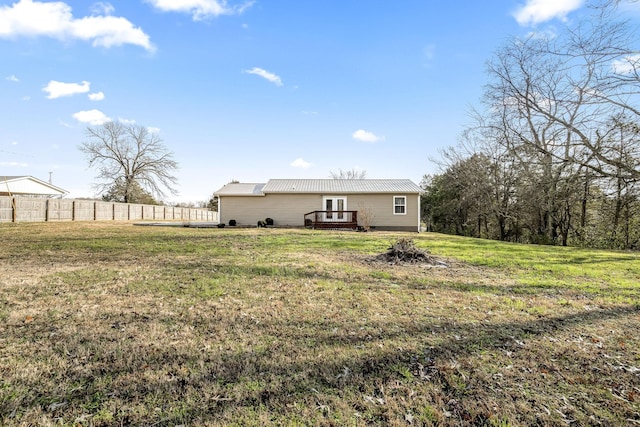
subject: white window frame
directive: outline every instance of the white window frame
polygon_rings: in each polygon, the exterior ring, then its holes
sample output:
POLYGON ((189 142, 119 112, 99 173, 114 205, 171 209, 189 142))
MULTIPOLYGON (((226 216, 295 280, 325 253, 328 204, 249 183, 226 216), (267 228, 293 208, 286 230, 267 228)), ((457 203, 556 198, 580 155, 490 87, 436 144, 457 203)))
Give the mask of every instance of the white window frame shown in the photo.
MULTIPOLYGON (((343 207, 342 211, 348 210, 347 205, 347 195, 330 195, 328 196, 323 196, 322 207, 322 211, 326 210, 326 201, 331 199, 335 206, 333 211, 338 211, 338 201, 339 199, 343 200, 343 207)), ((325 213, 323 219, 326 221, 330 220, 337 222, 342 222, 347 221, 346 216, 342 213, 334 215, 325 213)))
POLYGON ((394 195, 392 201, 393 199, 393 215, 407 215, 407 199, 408 199, 406 195, 394 195), (400 213, 396 212, 396 207, 399 207, 397 206, 401 206, 404 208, 402 213, 400 213), (401 204, 397 204, 395 199, 399 199, 399 198, 403 199, 405 203, 401 204))

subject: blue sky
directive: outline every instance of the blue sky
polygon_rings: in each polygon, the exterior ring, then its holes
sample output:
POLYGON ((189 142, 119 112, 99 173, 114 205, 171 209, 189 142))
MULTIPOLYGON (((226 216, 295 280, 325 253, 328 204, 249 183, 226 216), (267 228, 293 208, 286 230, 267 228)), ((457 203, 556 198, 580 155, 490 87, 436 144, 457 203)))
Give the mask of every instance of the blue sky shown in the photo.
POLYGON ((542 30, 549 31, 586 10, 582 0, 403 1, 317 0, 258 0, 250 2, 213 0, 114 0, 109 2, 12 0, 0 0, 0 175, 31 175, 52 182, 70 192, 69 197, 94 197, 95 174, 77 147, 84 141, 85 127, 119 119, 155 129, 180 165, 178 195, 165 198, 169 202, 195 202, 207 200, 214 191, 233 179, 243 182, 265 182, 271 178, 328 178, 331 171, 365 169, 369 178, 408 178, 419 184, 422 175, 438 171, 428 158, 438 157, 438 149, 454 145, 468 120, 469 107, 477 105, 486 81, 485 63, 507 38, 542 30))

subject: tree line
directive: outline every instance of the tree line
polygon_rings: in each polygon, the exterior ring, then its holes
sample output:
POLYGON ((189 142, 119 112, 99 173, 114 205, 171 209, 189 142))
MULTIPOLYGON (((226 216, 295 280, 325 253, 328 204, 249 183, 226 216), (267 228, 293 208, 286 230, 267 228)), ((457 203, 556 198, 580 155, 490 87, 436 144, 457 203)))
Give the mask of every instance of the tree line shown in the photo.
POLYGON ((430 230, 506 241, 628 249, 640 249, 640 53, 632 44, 638 40, 636 30, 620 11, 623 2, 607 1, 589 4, 590 15, 568 23, 554 34, 534 33, 525 38, 513 38, 498 49, 487 65, 487 82, 480 106, 471 112, 471 123, 462 134, 459 144, 442 152, 442 173, 424 176, 423 216, 430 230))

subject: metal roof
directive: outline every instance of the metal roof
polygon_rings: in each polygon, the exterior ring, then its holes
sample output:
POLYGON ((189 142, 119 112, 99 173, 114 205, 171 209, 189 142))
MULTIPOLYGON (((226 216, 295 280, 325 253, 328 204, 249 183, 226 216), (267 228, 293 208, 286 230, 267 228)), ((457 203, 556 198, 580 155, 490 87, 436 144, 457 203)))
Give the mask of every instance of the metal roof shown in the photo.
POLYGON ((215 192, 214 195, 219 196, 264 196, 262 189, 266 184, 260 183, 229 183, 224 186, 215 192))
POLYGON ((332 193, 336 194, 355 193, 421 193, 421 188, 409 179, 272 179, 261 189, 265 193, 318 193, 327 194, 332 193))

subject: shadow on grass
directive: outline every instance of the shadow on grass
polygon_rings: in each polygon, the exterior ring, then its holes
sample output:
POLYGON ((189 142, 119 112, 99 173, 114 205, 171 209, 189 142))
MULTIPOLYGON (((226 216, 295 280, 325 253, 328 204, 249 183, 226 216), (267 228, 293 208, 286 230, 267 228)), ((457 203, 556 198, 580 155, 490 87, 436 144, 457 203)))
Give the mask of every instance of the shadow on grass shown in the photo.
MULTIPOLYGON (((248 408, 261 408, 276 418, 290 416, 296 403, 313 407, 324 399, 344 399, 354 412, 368 412, 372 423, 386 424, 394 415, 385 410, 373 411, 361 399, 389 382, 408 380, 398 372, 398 366, 404 367, 419 381, 429 381, 433 395, 424 398, 442 402, 456 419, 471 425, 483 425, 493 415, 490 408, 472 410, 463 404, 477 398, 476 394, 483 386, 466 377, 467 386, 456 384, 451 374, 441 370, 444 364, 486 352, 507 351, 517 355, 525 341, 612 319, 630 319, 639 316, 640 307, 630 306, 507 323, 460 324, 451 319, 424 317, 419 321, 393 321, 393 328, 383 321, 369 323, 369 331, 351 330, 342 322, 326 319, 317 323, 275 318, 257 322, 239 317, 233 327, 245 330, 245 349, 221 349, 208 353, 180 347, 180 343, 166 347, 153 343, 143 344, 116 334, 108 339, 117 342, 118 353, 88 355, 77 371, 62 373, 64 395, 53 396, 51 390, 32 390, 33 383, 2 380, 4 390, 30 390, 29 396, 5 394, 0 402, 0 420, 8 424, 20 422, 20 414, 30 407, 38 406, 53 418, 72 420, 84 411, 95 415, 111 398, 130 408, 141 404, 158 406, 157 415, 145 414, 142 419, 124 409, 113 414, 112 424, 176 425, 195 422, 211 423, 222 418, 228 421, 248 408), (414 343, 419 350, 403 350, 393 346, 398 342, 414 343), (132 352, 137 354, 127 366, 119 360, 132 352), (258 337, 263 340, 254 346, 246 341, 248 335, 258 337), (158 375, 144 375, 148 370, 156 370, 158 375), (189 366, 199 368, 189 374, 189 366), (65 402, 57 407, 54 402, 65 402)), ((23 340, 37 346, 48 346, 61 349, 73 345, 101 347, 101 338, 89 331, 80 336, 60 336, 53 342, 46 326, 38 330, 24 326, 4 329, 2 340, 23 340)), ((214 347, 219 343, 207 331, 214 330, 219 319, 203 319, 195 323, 170 317, 159 321, 191 327, 214 347)), ((114 324, 114 332, 123 324, 142 329, 149 318, 133 314, 104 319, 114 324)), ((622 412, 637 419, 638 404, 617 402, 622 412)), ((593 386, 605 389, 618 379, 603 374, 593 386)), ((578 364, 582 363, 585 370, 599 368, 575 355, 578 364)), ((608 404, 597 399, 592 404, 596 406, 608 404)), ((555 424, 549 417, 544 424, 555 424)))
MULTIPOLYGON (((481 352, 501 350, 517 353, 522 346, 517 342, 543 335, 550 335, 586 324, 638 315, 638 307, 628 307, 595 312, 583 313, 524 322, 485 324, 472 326, 440 321, 434 318, 426 320, 401 324, 396 332, 384 330, 385 324, 371 325, 373 330, 380 330, 380 333, 355 335, 329 332, 344 325, 333 323, 300 325, 297 321, 264 325, 267 331, 291 331, 293 335, 286 338, 288 342, 312 343, 313 347, 323 349, 341 349, 332 357, 315 361, 311 364, 306 361, 281 364, 277 359, 269 356, 277 351, 274 347, 261 355, 249 352, 224 356, 223 371, 208 373, 227 385, 250 381, 260 382, 266 372, 275 380, 253 393, 249 393, 238 400, 216 402, 214 407, 194 409, 187 418, 207 419, 228 407, 262 406, 282 412, 302 395, 312 397, 307 403, 314 403, 313 394, 316 390, 325 395, 346 396, 353 394, 375 393, 376 387, 400 377, 397 366, 403 366, 417 375, 416 369, 432 370, 430 380, 440 391, 439 401, 446 402, 459 418, 470 424, 477 425, 485 423, 490 416, 491 410, 481 413, 471 413, 455 404, 466 398, 469 391, 452 382, 451 377, 439 371, 436 365, 462 359, 481 352), (346 352, 342 349, 367 345, 372 346, 394 340, 399 337, 424 343, 423 351, 418 353, 390 348, 374 352, 346 352), (426 345, 432 340, 435 334, 440 342, 435 345, 426 345)), ((383 411, 374 416, 374 421, 386 424, 389 420, 383 411)), ((366 410, 366 406, 355 400, 353 410, 366 410)), ((182 417, 171 421, 183 422, 182 417)), ((611 379, 603 379, 604 384, 611 379)))

